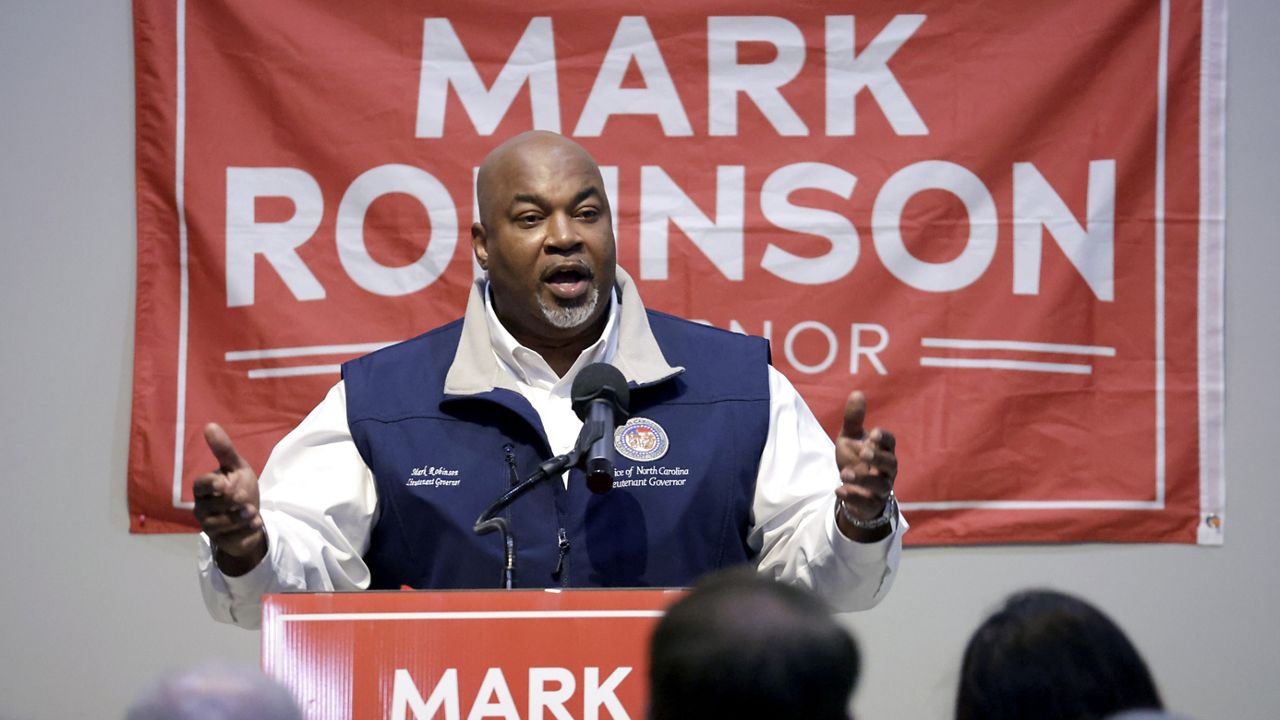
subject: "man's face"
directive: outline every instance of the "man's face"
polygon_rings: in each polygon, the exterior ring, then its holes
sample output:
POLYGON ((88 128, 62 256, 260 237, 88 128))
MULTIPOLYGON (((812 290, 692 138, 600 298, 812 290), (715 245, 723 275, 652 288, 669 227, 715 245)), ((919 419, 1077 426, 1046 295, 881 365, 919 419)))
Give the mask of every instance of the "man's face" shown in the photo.
POLYGON ((595 162, 579 146, 556 136, 534 136, 498 152, 481 174, 481 224, 472 228, 473 245, 481 265, 487 269, 496 310, 505 327, 524 345, 563 344, 599 334, 614 285, 616 256, 609 207, 595 162))

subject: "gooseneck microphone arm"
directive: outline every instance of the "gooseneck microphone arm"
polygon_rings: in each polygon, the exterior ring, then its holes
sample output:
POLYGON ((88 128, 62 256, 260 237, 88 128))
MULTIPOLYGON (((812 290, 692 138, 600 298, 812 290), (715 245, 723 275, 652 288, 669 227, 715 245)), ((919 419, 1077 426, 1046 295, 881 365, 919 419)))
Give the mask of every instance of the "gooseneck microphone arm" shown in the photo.
POLYGON ((505 552, 502 585, 503 589, 514 589, 516 580, 516 570, 515 566, 516 544, 508 520, 498 514, 538 484, 550 478, 557 477, 566 470, 577 465, 589 447, 599 440, 592 428, 584 427, 571 453, 556 456, 541 463, 527 479, 514 486, 490 505, 478 518, 473 528, 475 534, 482 535, 497 531, 501 533, 505 552))
POLYGON ((473 528, 475 534, 482 535, 497 531, 501 533, 505 553, 502 583, 503 589, 514 589, 516 580, 515 565, 516 542, 507 519, 497 515, 503 510, 542 481, 555 476, 574 464, 572 454, 555 456, 540 464, 530 477, 513 487, 491 504, 478 518, 473 528))
POLYGON ((622 373, 610 364, 594 363, 583 368, 574 379, 571 390, 571 403, 575 413, 585 422, 571 452, 543 461, 529 478, 511 488, 488 507, 478 518, 473 529, 476 534, 487 534, 497 530, 502 535, 505 555, 502 584, 505 589, 514 589, 516 580, 516 545, 509 521, 497 515, 540 482, 558 476, 570 467, 585 466, 588 488, 595 493, 607 492, 612 488, 613 472, 613 436, 616 425, 627 418, 629 405, 629 387, 622 373))

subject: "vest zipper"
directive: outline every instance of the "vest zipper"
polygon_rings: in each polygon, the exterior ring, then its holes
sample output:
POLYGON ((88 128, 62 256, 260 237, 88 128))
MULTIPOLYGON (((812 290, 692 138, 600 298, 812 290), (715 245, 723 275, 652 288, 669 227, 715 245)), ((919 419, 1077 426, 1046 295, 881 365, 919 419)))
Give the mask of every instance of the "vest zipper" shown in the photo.
POLYGON ((570 547, 565 528, 558 528, 558 546, 559 552, 557 564, 552 575, 553 579, 560 580, 562 586, 567 586, 568 581, 567 566, 567 558, 570 547))
POLYGON ((520 482, 518 471, 514 454, 514 446, 508 443, 503 446, 506 461, 508 468, 509 480, 509 484, 512 488, 520 482))
MULTIPOLYGON (((567 586, 568 580, 567 568, 568 554, 570 547, 565 528, 559 528, 557 533, 558 555, 557 563, 552 575, 553 579, 560 581, 562 586, 567 586)), ((514 454, 514 446, 506 443, 503 447, 506 463, 508 467, 509 483, 512 488, 521 482, 514 454)), ((508 519, 510 519, 510 508, 506 511, 508 519)))

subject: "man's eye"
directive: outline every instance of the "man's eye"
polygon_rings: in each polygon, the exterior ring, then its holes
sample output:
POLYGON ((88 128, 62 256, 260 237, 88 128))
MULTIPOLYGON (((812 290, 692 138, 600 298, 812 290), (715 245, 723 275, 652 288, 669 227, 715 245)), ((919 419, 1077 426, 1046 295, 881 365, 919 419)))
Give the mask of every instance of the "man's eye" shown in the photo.
POLYGON ((600 216, 599 210, 592 208, 585 208, 578 211, 578 216, 583 219, 589 221, 593 221, 600 216))
POLYGON ((517 217, 516 222, 521 225, 526 226, 531 226, 536 224, 541 220, 541 216, 536 214, 525 214, 517 217))

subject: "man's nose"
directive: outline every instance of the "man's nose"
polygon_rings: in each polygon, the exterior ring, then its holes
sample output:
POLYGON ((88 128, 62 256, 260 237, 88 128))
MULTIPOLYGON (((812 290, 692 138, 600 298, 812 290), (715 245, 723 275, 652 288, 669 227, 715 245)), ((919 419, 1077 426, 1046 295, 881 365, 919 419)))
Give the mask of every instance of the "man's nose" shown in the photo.
POLYGON ((564 214, 557 213, 548 218, 546 243, 548 247, 563 251, 574 249, 583 243, 577 227, 572 218, 564 214))

